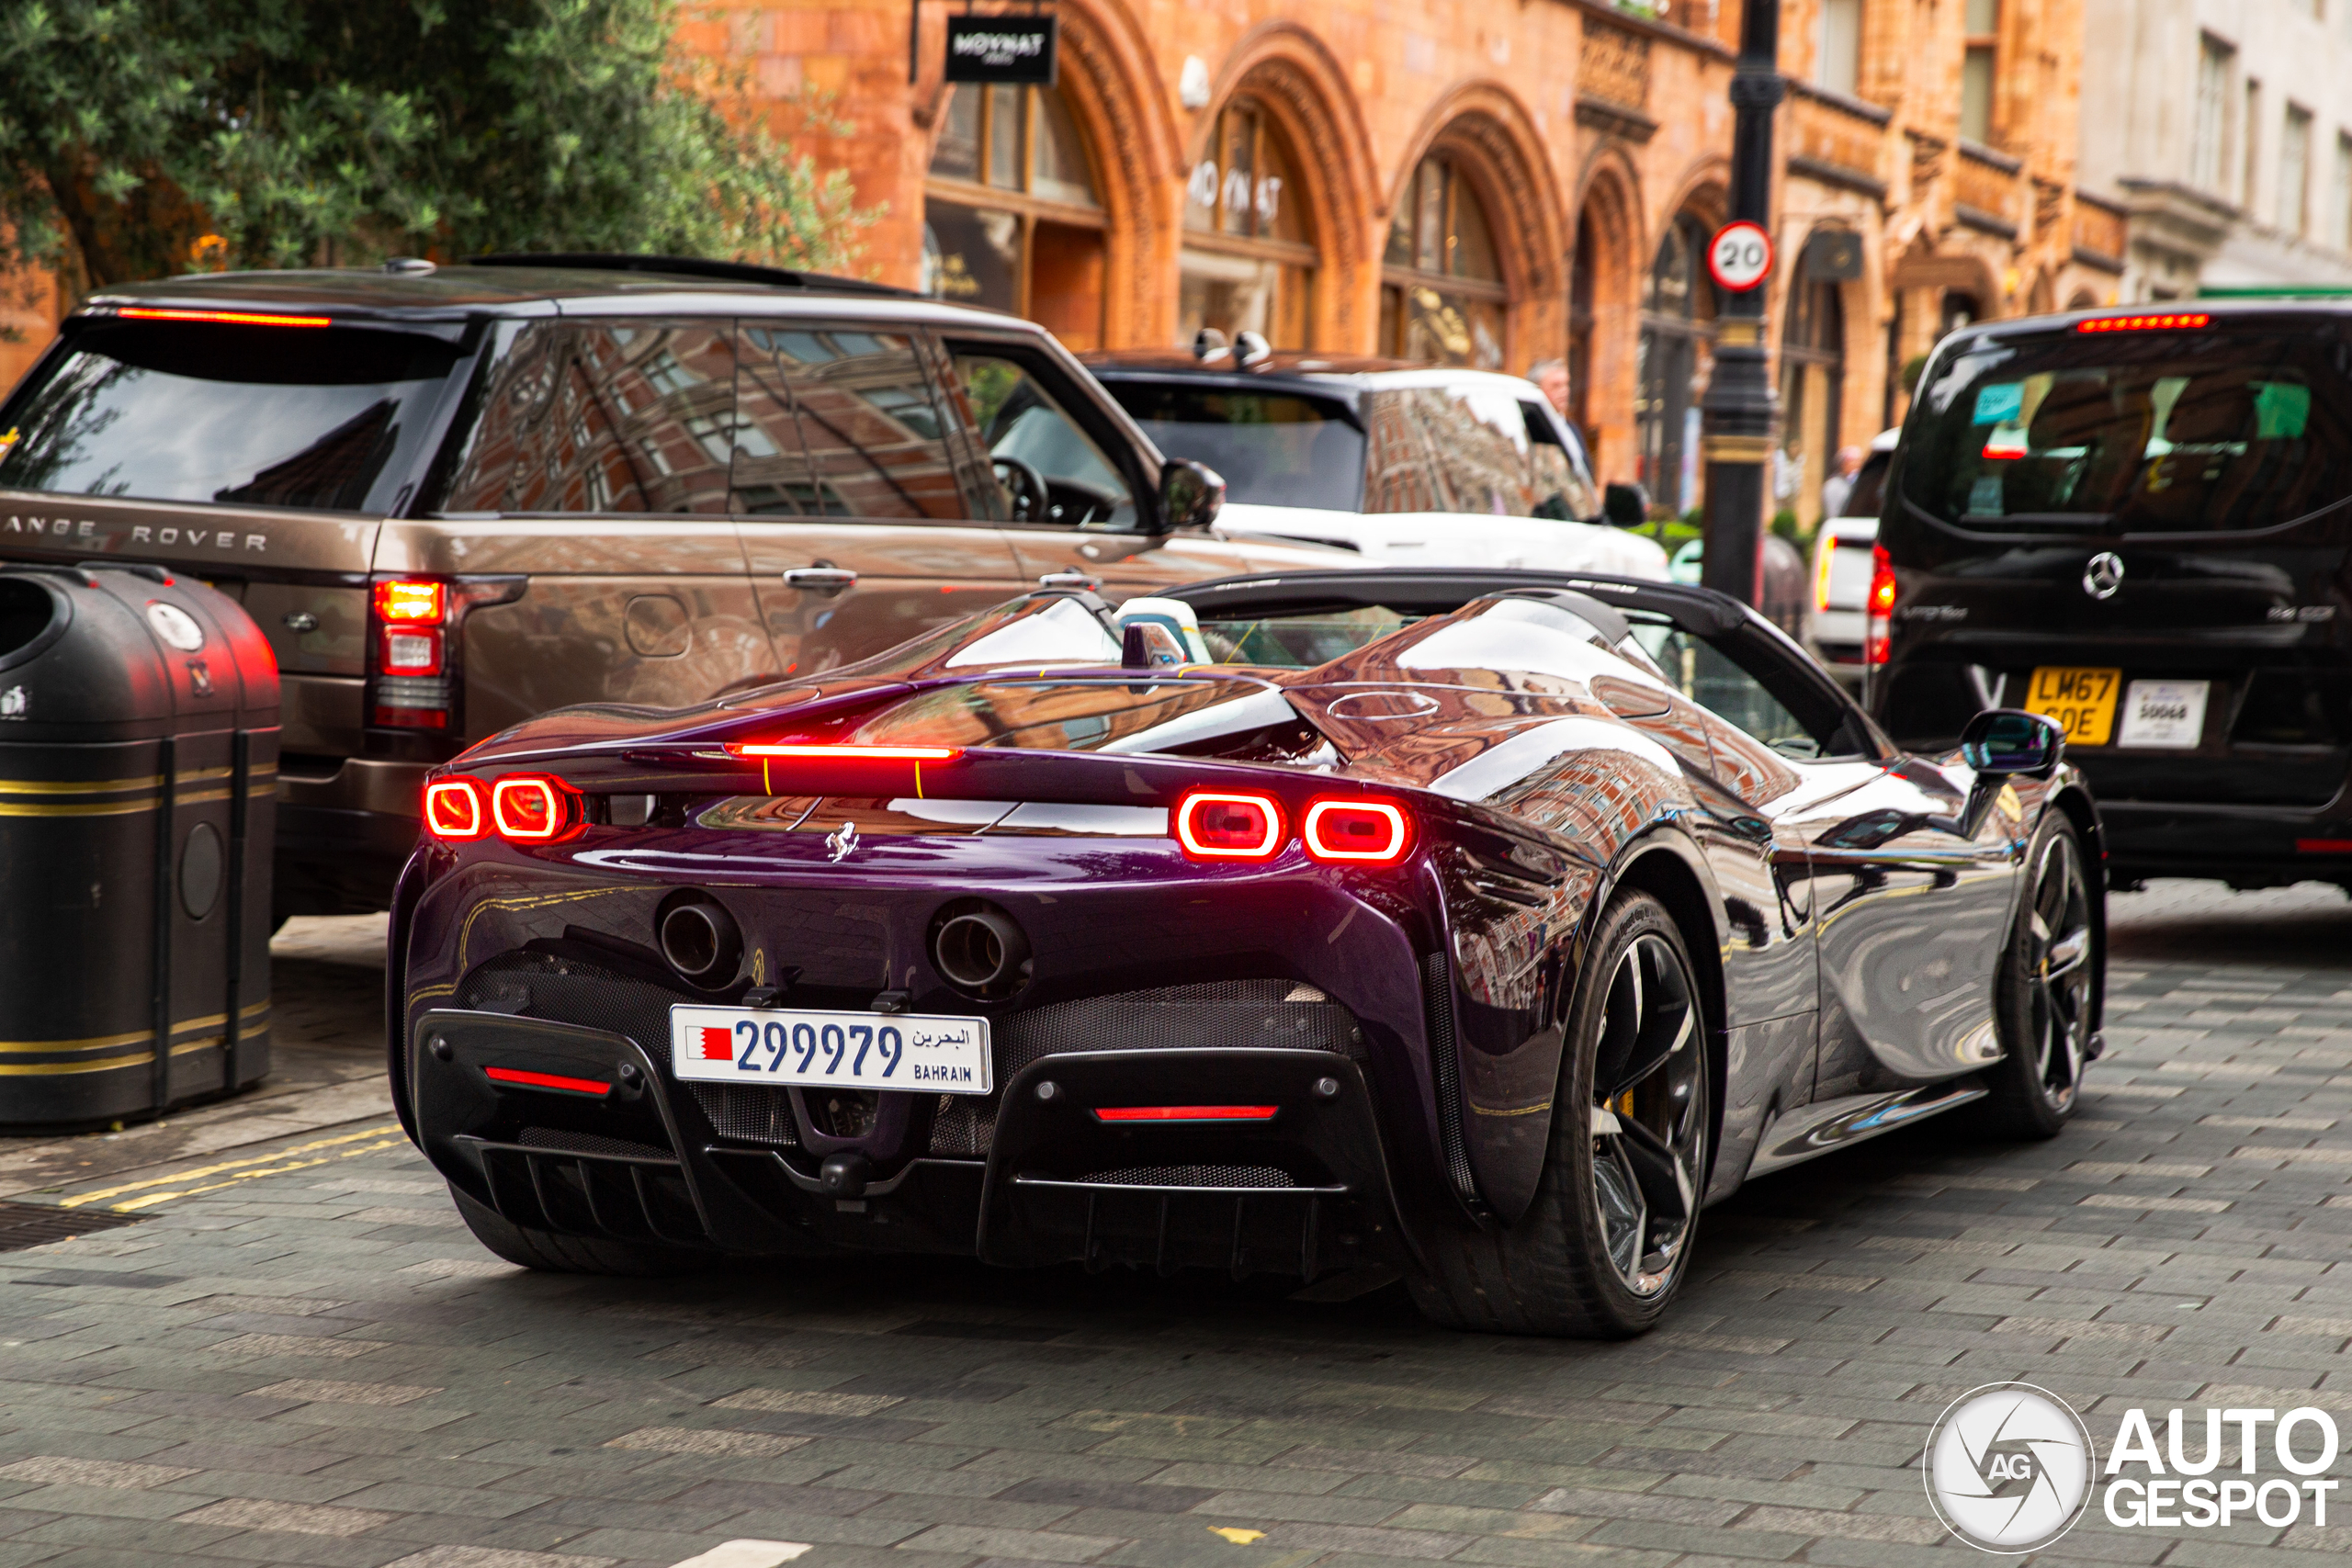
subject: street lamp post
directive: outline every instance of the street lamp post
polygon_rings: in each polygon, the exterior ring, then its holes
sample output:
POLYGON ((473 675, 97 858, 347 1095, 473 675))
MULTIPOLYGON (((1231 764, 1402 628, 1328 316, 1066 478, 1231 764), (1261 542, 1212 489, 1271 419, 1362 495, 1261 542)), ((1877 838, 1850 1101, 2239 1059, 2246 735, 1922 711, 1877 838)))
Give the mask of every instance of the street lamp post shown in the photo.
MULTIPOLYGON (((1753 605, 1760 599, 1760 538, 1767 498, 1766 476, 1777 409, 1765 345, 1765 284, 1728 295, 1719 310, 1713 370, 1702 400, 1702 453, 1707 469, 1702 581, 1753 605)), ((1741 48, 1729 92, 1736 116, 1729 217, 1769 228, 1772 170, 1772 118, 1785 89, 1777 67, 1779 0, 1747 0, 1744 12, 1741 48)))

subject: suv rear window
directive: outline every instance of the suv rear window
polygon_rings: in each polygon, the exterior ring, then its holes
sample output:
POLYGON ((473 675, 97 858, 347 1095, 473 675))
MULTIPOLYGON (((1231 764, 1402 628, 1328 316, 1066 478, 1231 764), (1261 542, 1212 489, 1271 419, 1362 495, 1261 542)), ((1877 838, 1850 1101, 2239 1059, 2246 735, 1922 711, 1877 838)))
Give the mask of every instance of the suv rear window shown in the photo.
POLYGON ((2321 319, 2291 333, 2268 322, 2251 328, 1984 338, 1941 360, 1923 387, 1904 442, 1900 495, 1914 509, 1962 530, 2010 534, 2233 532, 2284 525, 2352 495, 2352 360, 2332 323, 2321 319))
POLYGON ((10 399, 0 431, 0 488, 139 499, 353 511, 390 511, 397 489, 414 469, 428 415, 461 350, 430 335, 343 326, 282 327, 89 318, 69 325, 67 342, 10 399))
POLYGON ((1303 394, 1112 380, 1107 388, 1162 451, 1170 457, 1197 460, 1215 469, 1227 484, 1227 499, 1236 502, 1356 512, 1362 505, 1365 460, 1365 437, 1343 402, 1303 394))

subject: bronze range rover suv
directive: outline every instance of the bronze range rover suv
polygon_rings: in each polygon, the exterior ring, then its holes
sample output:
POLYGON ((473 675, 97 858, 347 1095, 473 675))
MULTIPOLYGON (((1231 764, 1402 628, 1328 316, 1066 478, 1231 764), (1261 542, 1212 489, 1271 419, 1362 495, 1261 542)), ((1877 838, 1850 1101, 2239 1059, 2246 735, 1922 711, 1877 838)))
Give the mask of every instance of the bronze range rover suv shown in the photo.
POLYGON ((0 409, 0 559, 140 561, 187 570, 237 596, 273 642, 285 680, 277 897, 280 916, 381 908, 414 840, 424 769, 520 719, 582 701, 678 705, 823 671, 1057 576, 1092 580, 1113 599, 1239 571, 1360 564, 1343 552, 1208 537, 1222 487, 1206 468, 1167 460, 1050 335, 1028 322, 853 281, 671 257, 489 257, 463 266, 196 275, 93 297, 0 409))

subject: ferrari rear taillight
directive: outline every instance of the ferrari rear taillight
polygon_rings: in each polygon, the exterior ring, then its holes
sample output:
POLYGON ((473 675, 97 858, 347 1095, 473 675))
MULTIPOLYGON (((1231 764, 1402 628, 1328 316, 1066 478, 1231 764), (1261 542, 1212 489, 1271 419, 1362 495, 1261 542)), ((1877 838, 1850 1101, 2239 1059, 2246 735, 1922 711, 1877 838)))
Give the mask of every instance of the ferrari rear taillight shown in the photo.
POLYGON ((1897 585, 1890 557, 1883 545, 1872 547, 1872 576, 1866 602, 1864 660, 1866 665, 1883 665, 1889 662, 1892 616, 1897 594, 1897 585))
POLYGON ((1403 808, 1391 803, 1350 799, 1324 798, 1311 802, 1303 822, 1302 836, 1308 856, 1320 862, 1391 864, 1402 860, 1411 845, 1411 821, 1403 808))
POLYGON ((1216 861, 1263 861, 1278 853, 1285 838, 1281 806, 1271 796, 1252 794, 1198 791, 1183 795, 1175 811, 1175 834, 1185 854, 1192 859, 1216 861))
POLYGON ((483 838, 489 828, 481 790, 473 779, 461 777, 436 781, 427 785, 424 806, 424 825, 431 837, 446 841, 464 841, 483 838))
POLYGON ((431 838, 447 842, 470 841, 492 836, 514 843, 540 844, 570 838, 585 827, 585 800, 574 787, 551 775, 533 773, 510 774, 488 784, 464 774, 435 780, 427 785, 424 800, 424 827, 431 838))
POLYGON ((567 835, 579 823, 581 813, 574 809, 577 794, 557 778, 537 774, 514 774, 497 780, 492 793, 492 818, 500 838, 515 842, 547 842, 567 835))

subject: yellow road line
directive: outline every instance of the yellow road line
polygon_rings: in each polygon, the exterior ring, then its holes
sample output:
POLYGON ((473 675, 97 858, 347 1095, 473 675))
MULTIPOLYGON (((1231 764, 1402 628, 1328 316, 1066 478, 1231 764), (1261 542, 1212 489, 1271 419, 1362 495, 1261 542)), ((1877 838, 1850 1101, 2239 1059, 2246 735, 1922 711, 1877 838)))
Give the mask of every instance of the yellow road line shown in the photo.
POLYGON ((353 1134, 311 1142, 266 1155, 225 1162, 67 1198, 62 1201, 59 1207, 73 1208, 130 1192, 135 1192, 266 1163, 324 1148, 334 1147, 401 1131, 397 1122, 371 1127, 353 1134))
POLYGON ((241 1181, 331 1164, 335 1159, 352 1157, 405 1145, 405 1137, 391 1137, 361 1146, 339 1150, 335 1154, 243 1170, 228 1176, 226 1179, 180 1190, 153 1192, 122 1203, 107 1206, 114 1213, 130 1213, 165 1201, 224 1189, 241 1181))

